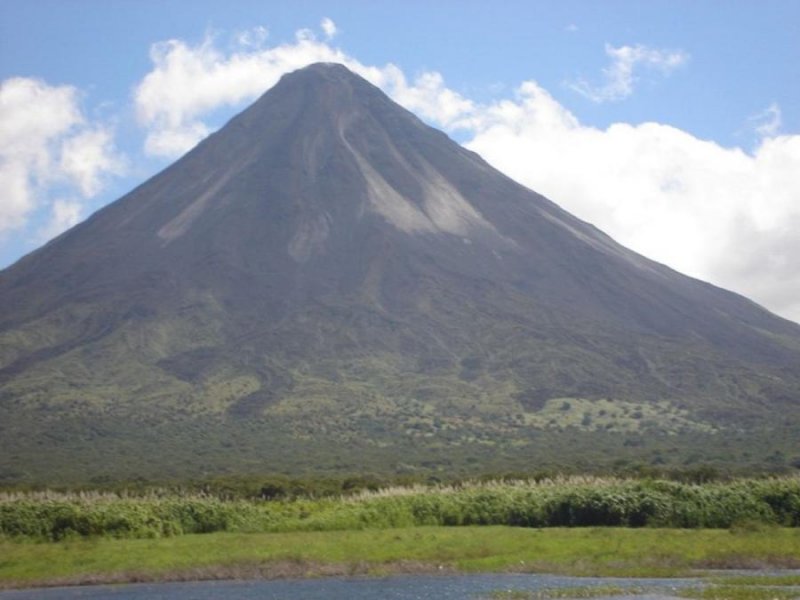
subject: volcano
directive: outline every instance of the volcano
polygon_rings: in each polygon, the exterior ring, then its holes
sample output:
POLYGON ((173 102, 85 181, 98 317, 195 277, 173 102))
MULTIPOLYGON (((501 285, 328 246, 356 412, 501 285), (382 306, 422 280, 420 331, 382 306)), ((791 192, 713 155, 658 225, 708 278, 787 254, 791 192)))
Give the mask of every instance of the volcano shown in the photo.
POLYGON ((636 254, 542 196, 517 183, 389 99, 384 93, 339 64, 316 64, 286 75, 256 102, 168 168, 0 274, 0 480, 75 479, 238 472, 311 472, 499 469, 633 460, 661 464, 698 461, 781 466, 792 460, 800 418, 800 328, 740 296, 686 276, 636 254))

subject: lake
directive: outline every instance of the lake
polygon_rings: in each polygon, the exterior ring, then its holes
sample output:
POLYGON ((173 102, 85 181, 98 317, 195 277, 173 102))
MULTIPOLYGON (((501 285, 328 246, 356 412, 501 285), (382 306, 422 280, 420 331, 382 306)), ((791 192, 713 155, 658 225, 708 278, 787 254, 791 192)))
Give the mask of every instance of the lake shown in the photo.
POLYGON ((0 600, 283 600, 457 600, 485 598, 493 592, 510 590, 534 591, 552 588, 595 586, 631 587, 647 590, 639 595, 625 595, 626 599, 657 600, 675 597, 676 588, 699 583, 693 579, 653 579, 583 578, 546 575, 502 574, 478 574, 480 575, 400 576, 381 578, 344 578, 259 581, 229 581, 102 586, 38 589, 0 592, 0 600))

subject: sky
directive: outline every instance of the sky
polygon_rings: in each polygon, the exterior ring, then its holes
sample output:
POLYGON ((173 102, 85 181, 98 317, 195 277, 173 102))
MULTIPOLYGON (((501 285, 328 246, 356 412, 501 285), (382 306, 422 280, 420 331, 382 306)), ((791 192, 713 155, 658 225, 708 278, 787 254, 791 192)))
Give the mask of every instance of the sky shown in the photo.
POLYGON ((341 62, 383 89, 395 100, 505 172, 631 248, 681 272, 742 294, 784 317, 800 322, 800 2, 793 0, 490 1, 453 0, 359 1, 131 0, 1 0, 0 5, 0 268, 6 267, 160 171, 262 94, 284 73, 318 61, 341 62))

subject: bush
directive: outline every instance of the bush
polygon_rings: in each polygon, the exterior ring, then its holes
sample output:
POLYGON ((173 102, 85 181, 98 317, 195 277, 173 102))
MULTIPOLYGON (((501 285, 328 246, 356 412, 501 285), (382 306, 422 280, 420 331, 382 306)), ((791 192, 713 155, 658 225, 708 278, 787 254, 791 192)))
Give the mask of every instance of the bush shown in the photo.
POLYGON ((480 482, 452 487, 440 486, 387 489, 348 497, 313 499, 277 499, 277 493, 263 494, 271 500, 226 500, 218 497, 153 494, 135 498, 106 494, 0 494, 0 535, 57 541, 72 537, 113 537, 144 538, 221 531, 299 531, 402 527, 418 525, 504 525, 528 527, 561 526, 572 527, 621 526, 633 527, 736 528, 776 525, 800 526, 800 478, 715 482, 702 484, 660 480, 578 479, 480 482))

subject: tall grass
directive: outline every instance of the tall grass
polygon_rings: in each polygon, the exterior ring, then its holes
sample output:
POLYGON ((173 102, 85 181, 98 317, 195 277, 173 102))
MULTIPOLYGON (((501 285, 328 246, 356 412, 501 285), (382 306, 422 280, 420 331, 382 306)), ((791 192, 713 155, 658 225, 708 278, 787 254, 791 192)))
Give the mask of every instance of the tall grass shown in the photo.
POLYGON ((449 486, 390 488, 339 498, 276 500, 227 500, 208 495, 170 493, 165 490, 152 490, 146 494, 72 493, 37 492, 0 494, 0 536, 56 541, 76 537, 147 538, 219 531, 264 532, 317 531, 417 526, 504 525, 528 527, 561 527, 601 526, 707 528, 749 527, 767 525, 800 526, 800 478, 753 479, 697 484, 682 483, 677 481, 576 477, 538 481, 478 482, 449 486))

